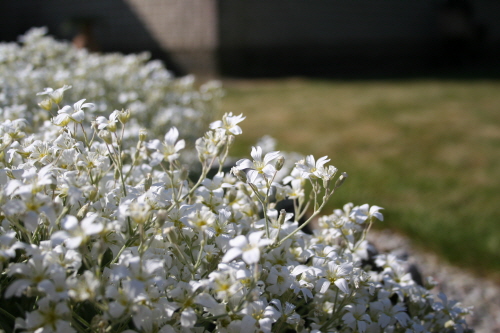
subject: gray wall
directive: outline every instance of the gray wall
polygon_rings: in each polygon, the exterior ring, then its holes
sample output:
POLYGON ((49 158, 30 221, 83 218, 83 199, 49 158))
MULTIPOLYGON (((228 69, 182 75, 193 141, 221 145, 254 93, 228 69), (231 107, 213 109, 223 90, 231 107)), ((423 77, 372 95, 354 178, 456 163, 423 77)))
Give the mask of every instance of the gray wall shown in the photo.
MULTIPOLYGON (((220 67, 223 72, 244 75, 260 75, 271 72, 277 75, 289 73, 291 68, 298 74, 331 75, 350 73, 404 73, 424 71, 439 67, 441 48, 438 27, 438 13, 442 0, 261 0, 219 0, 220 41, 220 67)), ((485 57, 490 50, 499 50, 500 28, 500 1, 490 0, 477 0, 471 2, 475 8, 477 21, 488 26, 488 37, 481 46, 481 56, 485 57)))

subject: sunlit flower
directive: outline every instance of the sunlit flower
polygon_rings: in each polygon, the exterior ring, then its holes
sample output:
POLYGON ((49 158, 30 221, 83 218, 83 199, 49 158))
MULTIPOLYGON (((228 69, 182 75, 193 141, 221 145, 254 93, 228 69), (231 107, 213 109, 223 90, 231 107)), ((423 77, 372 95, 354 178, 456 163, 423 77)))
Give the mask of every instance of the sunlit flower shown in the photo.
POLYGON ((64 85, 64 86, 55 90, 52 88, 45 88, 43 92, 40 92, 36 94, 39 95, 47 95, 53 103, 59 104, 62 100, 64 92, 65 91, 72 88, 72 86, 68 85, 64 85))
POLYGON ((147 145, 149 149, 154 149, 157 151, 152 154, 152 159, 151 164, 156 165, 165 160, 172 162, 176 160, 179 156, 179 151, 185 148, 185 140, 177 140, 179 135, 177 128, 173 127, 165 134, 163 143, 158 140, 154 140, 147 145))
POLYGON ((248 264, 253 264, 258 262, 260 258, 260 248, 270 244, 272 241, 268 239, 262 238, 264 231, 257 231, 248 235, 248 239, 245 235, 240 235, 229 241, 231 247, 224 256, 222 260, 224 262, 229 262, 237 257, 241 255, 244 261, 248 264))
POLYGON ((239 123, 245 119, 245 117, 241 114, 238 116, 234 116, 233 116, 232 112, 224 114, 224 115, 222 119, 214 122, 210 124, 210 129, 215 129, 220 128, 225 130, 230 134, 238 135, 242 133, 242 129, 237 125, 239 123))
POLYGON ((305 159, 298 162, 296 164, 297 169, 301 171, 302 177, 306 178, 310 177, 315 178, 321 178, 326 177, 327 179, 330 175, 334 175, 337 169, 324 168, 324 164, 330 161, 327 156, 322 157, 315 161, 313 155, 308 155, 305 159))
POLYGON ((45 36, 46 29, 34 29, 17 43, 0 43, 0 71, 4 82, 0 90, 0 256, 2 319, 3 330, 30 332, 114 331, 175 333, 202 332, 241 333, 283 331, 310 332, 422 332, 467 331, 466 317, 471 310, 441 295, 436 299, 430 290, 435 284, 418 285, 407 270, 407 262, 393 254, 372 255, 366 238, 367 224, 384 219, 378 206, 348 204, 327 216, 319 217, 321 203, 344 179, 331 184, 337 170, 326 157, 318 159, 273 151, 274 141, 269 139, 252 149, 251 158, 238 160, 230 173, 223 173, 232 161, 228 149, 241 130, 242 115, 225 114, 220 121, 210 122, 221 91, 217 84, 195 89, 193 76, 176 79, 157 61, 149 61, 147 55, 92 54, 45 36), (44 89, 40 106, 48 112, 64 99, 80 100, 72 106, 64 106, 50 122, 49 113, 37 108, 33 92, 71 80, 72 88, 44 89), (312 214, 318 222, 311 235, 302 232, 296 219, 312 214), (306 178, 312 179, 312 195, 306 196, 306 178), (105 110, 116 110, 106 117, 105 110), (84 96, 96 104, 85 103, 84 96))
POLYGON ((270 179, 275 175, 276 171, 275 165, 271 162, 280 156, 279 152, 277 151, 267 153, 263 158, 262 155, 262 148, 258 146, 256 147, 252 147, 251 155, 254 161, 247 159, 242 159, 236 162, 236 168, 240 170, 245 170, 247 173, 249 182, 254 183, 260 175, 270 179))
POLYGON ((75 103, 72 107, 67 105, 58 111, 58 115, 53 119, 54 124, 61 126, 67 126, 70 122, 74 122, 80 124, 84 119, 85 115, 83 109, 90 108, 94 107, 95 105, 91 103, 84 103, 86 99, 82 99, 75 103))
POLYGON ((68 215, 60 222, 65 231, 58 231, 52 235, 52 240, 57 241, 63 241, 66 247, 72 249, 78 248, 81 244, 85 244, 89 239, 90 236, 97 234, 102 231, 103 227, 102 223, 96 222, 96 216, 94 215, 84 218, 80 223, 75 216, 68 215))

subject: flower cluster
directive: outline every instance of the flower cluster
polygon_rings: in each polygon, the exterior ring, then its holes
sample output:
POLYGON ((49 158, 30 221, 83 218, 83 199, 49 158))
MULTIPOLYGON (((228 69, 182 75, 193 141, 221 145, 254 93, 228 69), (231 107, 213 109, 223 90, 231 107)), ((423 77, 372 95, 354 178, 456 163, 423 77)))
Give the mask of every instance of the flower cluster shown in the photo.
MULTIPOLYGON (((150 57, 148 53, 124 55, 118 53, 108 54, 90 53, 83 49, 78 49, 69 43, 57 41, 46 35, 48 29, 35 27, 19 38, 19 43, 0 43, 0 121, 21 118, 28 120, 29 126, 36 128, 53 116, 46 111, 54 109, 54 104, 60 105, 64 93, 67 99, 76 102, 83 96, 94 104, 91 108, 83 102, 60 108, 54 123, 65 126, 68 122, 82 123, 85 115, 86 124, 98 117, 100 129, 107 127, 111 132, 118 119, 113 115, 107 119, 110 110, 134 110, 134 116, 128 125, 125 137, 135 136, 140 125, 156 135, 161 135, 165 128, 174 126, 183 132, 188 143, 192 143, 205 132, 206 127, 215 117, 215 113, 222 94, 220 83, 216 81, 208 82, 197 88, 193 76, 175 78, 160 61, 149 61, 150 57), (35 100, 31 93, 39 91, 41 99, 35 100)), ((24 131, 30 133, 34 131, 31 127, 24 131)))
POLYGON ((88 114, 101 102, 79 97, 66 104, 68 86, 46 88, 40 95, 40 106, 50 115, 36 131, 26 132, 34 119, 4 119, 0 124, 1 143, 0 164, 0 327, 7 331, 38 332, 291 332, 464 332, 469 330, 464 318, 471 310, 441 295, 439 300, 431 296, 432 283, 417 284, 403 262, 392 254, 376 254, 366 240, 366 234, 375 220, 382 220, 381 207, 348 204, 329 215, 318 217, 328 200, 347 178, 345 173, 339 174, 326 157, 316 159, 312 156, 299 160, 286 175, 277 177, 287 162, 279 151, 266 152, 259 146, 252 148, 251 158, 237 161, 231 172, 224 172, 223 166, 234 138, 242 132, 238 125, 245 117, 229 114, 207 126, 208 130, 195 144, 201 169, 197 178, 182 161, 186 139, 176 127, 169 127, 160 138, 148 138, 144 131, 136 131, 133 119, 140 118, 141 111, 116 111, 87 123, 88 114), (319 226, 309 235, 302 229, 315 219, 319 226), (289 201, 290 210, 280 209, 289 201), (135 140, 125 137, 134 132, 135 140))

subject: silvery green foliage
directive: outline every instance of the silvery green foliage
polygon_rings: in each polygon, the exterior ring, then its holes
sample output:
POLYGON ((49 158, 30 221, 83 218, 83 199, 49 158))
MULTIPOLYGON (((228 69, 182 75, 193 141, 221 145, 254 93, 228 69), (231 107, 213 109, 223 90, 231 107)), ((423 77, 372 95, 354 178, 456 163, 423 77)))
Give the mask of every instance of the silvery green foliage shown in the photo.
MULTIPOLYGON (((184 138, 192 142, 203 134, 209 122, 213 120, 217 103, 220 99, 222 92, 219 82, 211 81, 196 89, 193 75, 175 79, 160 61, 149 61, 148 53, 124 55, 118 53, 108 54, 90 53, 83 49, 77 49, 69 43, 57 41, 48 35, 46 28, 34 28, 19 38, 19 43, 0 43, 0 120, 19 118, 27 119, 30 126, 39 126, 51 115, 41 111, 37 104, 42 101, 33 99, 33 92, 41 92, 47 87, 59 88, 69 84, 73 87, 65 92, 67 99, 76 102, 83 96, 96 105, 84 114, 88 123, 96 117, 104 115, 110 110, 131 109, 134 113, 133 121, 148 129, 151 135, 164 132, 164 128, 175 126, 184 133, 184 138)), ((129 129, 132 133, 138 130, 129 124, 129 129)))
POLYGON ((465 319, 471 310, 441 294, 438 299, 432 296, 433 283, 418 285, 410 276, 403 261, 390 254, 372 255, 365 236, 375 220, 383 220, 382 207, 350 204, 320 217, 325 204, 348 176, 340 174, 327 157, 315 158, 311 156, 295 161, 294 168, 285 175, 277 176, 287 162, 280 152, 253 147, 249 158, 237 161, 230 174, 220 171, 209 177, 213 165, 223 165, 234 138, 242 132, 239 124, 245 117, 227 114, 207 127, 208 131, 195 142, 202 175, 191 180, 190 169, 179 162, 185 150, 184 134, 175 127, 166 128, 160 139, 148 138, 145 131, 136 131, 134 140, 123 140, 129 126, 140 116, 140 112, 113 111, 89 124, 86 115, 100 104, 84 95, 68 100, 68 91, 56 86, 33 97, 32 105, 49 97, 53 103, 41 104, 49 118, 35 131, 30 120, 13 118, 1 121, 0 182, 0 289, 0 325, 5 331, 40 332, 329 332, 469 332, 465 319), (306 234, 300 229, 315 219, 318 225, 313 234, 306 234), (277 208, 283 199, 292 201, 293 213, 277 208), (306 183, 311 189, 306 195, 306 183))

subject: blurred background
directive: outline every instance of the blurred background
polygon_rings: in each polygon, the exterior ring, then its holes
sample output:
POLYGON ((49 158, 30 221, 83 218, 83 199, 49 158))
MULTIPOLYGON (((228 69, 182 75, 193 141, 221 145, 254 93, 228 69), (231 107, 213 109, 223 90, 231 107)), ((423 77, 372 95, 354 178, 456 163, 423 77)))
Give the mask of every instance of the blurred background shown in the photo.
POLYGON ((351 175, 333 199, 329 211, 351 201, 356 204, 369 203, 385 207, 386 221, 377 225, 409 235, 415 243, 438 254, 446 260, 481 274, 487 274, 500 281, 500 223, 497 209, 500 199, 500 0, 415 0, 411 1, 391 0, 127 0, 2 0, 0 4, 0 41, 14 41, 33 26, 47 26, 50 34, 96 52, 150 52, 153 58, 163 60, 176 75, 194 74, 202 79, 221 78, 226 90, 221 112, 243 113, 247 118, 242 125, 244 135, 236 141, 234 156, 248 156, 251 147, 264 135, 270 135, 277 140, 277 149, 331 157, 332 164, 351 175))

